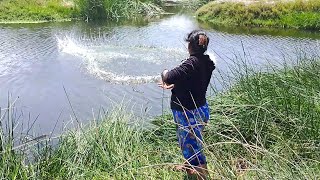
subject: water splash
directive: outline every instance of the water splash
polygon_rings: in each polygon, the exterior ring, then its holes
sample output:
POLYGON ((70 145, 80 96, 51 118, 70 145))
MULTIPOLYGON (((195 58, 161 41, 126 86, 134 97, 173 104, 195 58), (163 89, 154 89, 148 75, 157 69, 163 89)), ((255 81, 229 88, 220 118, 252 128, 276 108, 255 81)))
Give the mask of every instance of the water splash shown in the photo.
MULTIPOLYGON (((158 82, 160 78, 159 75, 131 75, 119 74, 109 71, 107 71, 103 64, 111 63, 116 59, 129 59, 131 57, 128 53, 118 52, 113 51, 119 47, 108 45, 103 46, 85 45, 79 41, 76 40, 68 36, 66 36, 62 38, 57 37, 58 47, 60 52, 70 54, 79 57, 83 59, 87 69, 89 73, 94 75, 99 78, 112 83, 129 84, 136 84, 151 83, 158 82), (102 51, 107 48, 110 51, 102 51)), ((156 64, 158 63, 154 58, 150 57, 142 59, 143 61, 156 64)), ((138 57, 134 57, 137 59, 138 57)))
MULTIPOLYGON (((160 81, 159 72, 163 69, 176 66, 180 62, 179 60, 184 58, 187 54, 186 50, 182 48, 159 47, 149 46, 147 45, 131 46, 127 44, 122 45, 112 44, 109 42, 94 42, 78 40, 69 36, 65 36, 62 38, 57 37, 59 51, 65 53, 82 58, 88 72, 96 77, 112 83, 123 84, 135 84, 154 83, 160 81)), ((214 55, 209 52, 210 57, 215 61, 214 55)))

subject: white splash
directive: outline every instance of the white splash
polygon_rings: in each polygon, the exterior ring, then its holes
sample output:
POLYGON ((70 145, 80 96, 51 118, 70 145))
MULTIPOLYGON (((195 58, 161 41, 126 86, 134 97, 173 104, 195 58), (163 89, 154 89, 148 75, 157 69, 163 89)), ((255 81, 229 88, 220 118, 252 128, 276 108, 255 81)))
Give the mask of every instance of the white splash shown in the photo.
POLYGON ((215 53, 208 52, 205 54, 209 55, 211 60, 216 64, 217 63, 216 58, 214 54, 215 53))
MULTIPOLYGON (((83 46, 81 42, 78 42, 71 38, 67 36, 61 39, 57 37, 59 51, 65 53, 73 55, 81 58, 85 60, 86 67, 89 73, 90 73, 101 79, 114 83, 129 84, 139 84, 156 82, 160 79, 159 75, 142 75, 140 76, 122 75, 111 72, 106 71, 101 68, 98 63, 98 59, 103 59, 104 63, 110 61, 116 57, 119 58, 129 58, 130 56, 129 54, 114 52, 108 52, 100 53, 92 49, 93 46, 83 46)), ((152 57, 147 58, 152 61, 153 61, 152 57)))
MULTIPOLYGON (((92 45, 88 42, 87 44, 72 38, 66 36, 62 38, 57 37, 59 51, 65 53, 73 55, 83 59, 86 66, 87 71, 91 74, 99 78, 112 83, 125 84, 137 84, 152 83, 157 82, 161 79, 159 75, 140 75, 136 76, 123 74, 117 74, 113 72, 107 70, 103 65, 115 63, 120 59, 127 61, 140 61, 156 65, 160 65, 168 63, 171 59, 179 59, 179 57, 184 57, 186 53, 184 49, 171 48, 163 47, 157 48, 144 46, 138 47, 122 47, 111 45, 106 43, 97 45, 92 45), (160 57, 164 55, 170 56, 170 58, 166 57, 160 57)), ((206 54, 210 55, 211 59, 216 62, 214 54, 209 52, 206 54)))

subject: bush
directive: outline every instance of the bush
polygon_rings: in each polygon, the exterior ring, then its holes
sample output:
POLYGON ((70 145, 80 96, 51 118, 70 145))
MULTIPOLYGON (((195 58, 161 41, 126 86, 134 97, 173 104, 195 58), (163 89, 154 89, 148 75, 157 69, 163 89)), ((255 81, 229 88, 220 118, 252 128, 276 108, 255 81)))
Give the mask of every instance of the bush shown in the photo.
POLYGON ((77 0, 76 3, 82 17, 88 20, 110 19, 125 18, 132 18, 139 15, 148 15, 157 14, 162 12, 161 8, 160 8, 152 2, 145 0, 96 0, 92 1, 88 0, 77 0))

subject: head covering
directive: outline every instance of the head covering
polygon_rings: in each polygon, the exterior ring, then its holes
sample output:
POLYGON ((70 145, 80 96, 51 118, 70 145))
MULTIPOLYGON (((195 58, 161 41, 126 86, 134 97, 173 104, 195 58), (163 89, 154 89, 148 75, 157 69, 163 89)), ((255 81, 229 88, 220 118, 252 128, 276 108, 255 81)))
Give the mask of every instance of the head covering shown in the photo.
POLYGON ((191 54, 203 54, 207 49, 209 43, 209 39, 204 31, 200 30, 194 30, 190 33, 189 33, 185 39, 185 41, 189 42, 189 46, 191 54))

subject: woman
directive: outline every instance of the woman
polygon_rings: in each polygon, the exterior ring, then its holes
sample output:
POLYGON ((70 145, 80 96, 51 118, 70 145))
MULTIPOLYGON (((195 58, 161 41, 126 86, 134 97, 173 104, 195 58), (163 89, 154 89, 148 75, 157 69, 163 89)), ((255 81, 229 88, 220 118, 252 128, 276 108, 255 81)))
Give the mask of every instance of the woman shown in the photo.
POLYGON ((172 89, 171 101, 170 105, 173 113, 174 120, 177 125, 177 134, 180 147, 183 155, 186 160, 186 167, 188 175, 197 174, 198 179, 206 179, 207 173, 206 157, 203 152, 202 132, 206 123, 208 122, 209 116, 209 110, 206 98, 206 92, 212 73, 215 68, 215 65, 208 55, 203 54, 206 52, 208 46, 209 40, 205 32, 199 30, 195 30, 188 34, 186 40, 188 43, 188 49, 190 57, 184 61, 181 65, 169 71, 165 70, 161 73, 162 79, 158 86, 165 89, 172 89))

